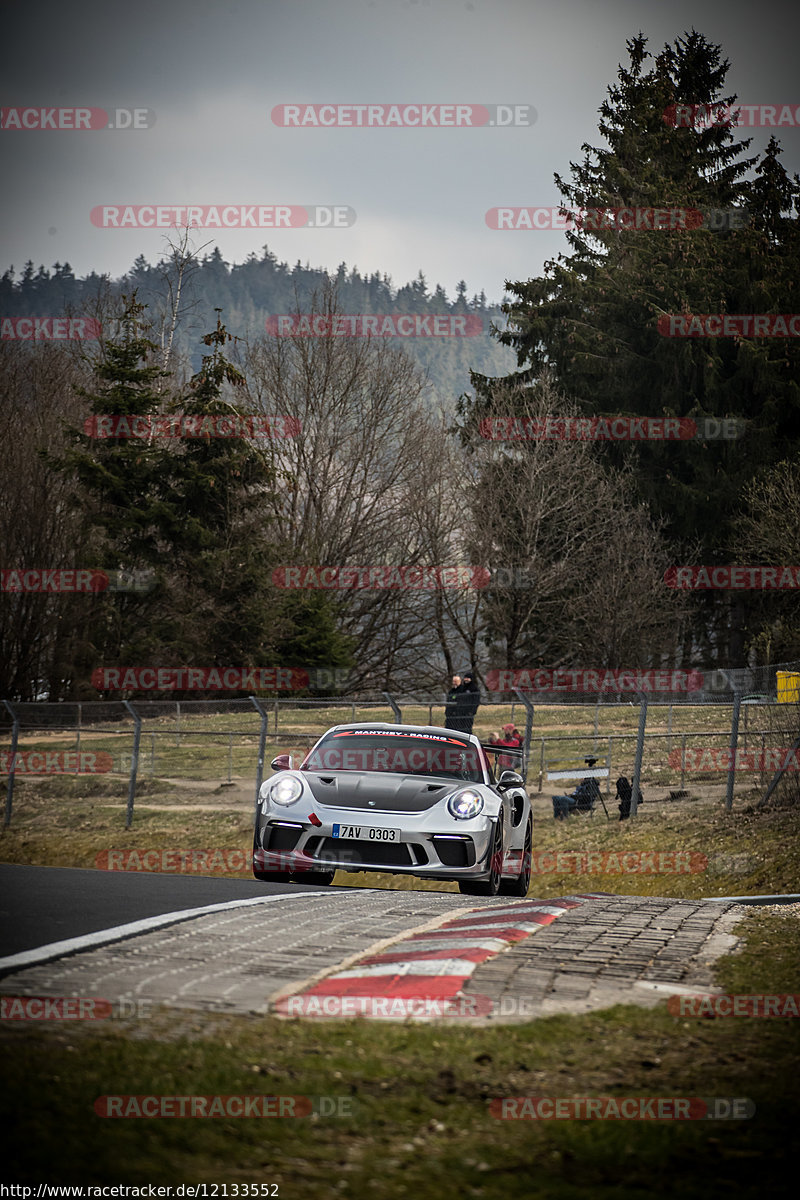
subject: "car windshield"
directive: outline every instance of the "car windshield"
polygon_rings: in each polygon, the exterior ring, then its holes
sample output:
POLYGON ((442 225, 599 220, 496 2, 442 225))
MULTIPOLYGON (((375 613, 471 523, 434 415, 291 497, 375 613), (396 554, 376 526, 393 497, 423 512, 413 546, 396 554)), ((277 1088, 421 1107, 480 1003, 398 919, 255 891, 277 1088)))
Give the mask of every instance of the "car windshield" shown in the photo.
POLYGON ((478 783, 485 782, 483 766, 477 749, 474 745, 444 734, 402 733, 394 731, 341 730, 327 735, 310 753, 303 766, 304 770, 325 771, 366 771, 452 778, 478 783))

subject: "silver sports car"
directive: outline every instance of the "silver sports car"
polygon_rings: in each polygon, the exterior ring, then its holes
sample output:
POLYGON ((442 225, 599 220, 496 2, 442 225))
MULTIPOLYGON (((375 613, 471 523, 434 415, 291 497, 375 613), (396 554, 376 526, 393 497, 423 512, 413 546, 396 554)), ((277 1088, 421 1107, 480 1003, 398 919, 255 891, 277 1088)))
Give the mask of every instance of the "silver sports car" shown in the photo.
MULTIPOLYGON (((531 881, 532 807, 521 774, 506 769, 496 778, 492 763, 496 747, 482 744, 475 735, 434 727, 373 723, 335 726, 326 732, 297 768, 289 755, 281 755, 271 763, 275 774, 261 786, 255 824, 253 867, 257 880, 330 884, 335 870, 401 873, 436 880, 456 880, 462 893, 473 895, 526 895, 531 881)), ((498 753, 521 760, 522 752, 502 747, 498 753)))

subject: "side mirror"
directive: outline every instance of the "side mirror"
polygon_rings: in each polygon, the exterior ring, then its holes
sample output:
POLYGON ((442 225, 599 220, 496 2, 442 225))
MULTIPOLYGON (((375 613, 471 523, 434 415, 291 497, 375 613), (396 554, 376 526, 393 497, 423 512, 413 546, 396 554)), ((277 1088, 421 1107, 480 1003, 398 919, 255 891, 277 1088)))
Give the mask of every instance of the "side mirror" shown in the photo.
POLYGON ((524 787, 524 780, 521 775, 512 770, 504 770, 501 775, 496 785, 498 791, 503 791, 508 790, 513 787, 524 787))
POLYGON ((271 765, 272 770, 277 771, 287 769, 293 769, 293 760, 291 755, 287 754, 282 754, 277 756, 272 760, 271 765))

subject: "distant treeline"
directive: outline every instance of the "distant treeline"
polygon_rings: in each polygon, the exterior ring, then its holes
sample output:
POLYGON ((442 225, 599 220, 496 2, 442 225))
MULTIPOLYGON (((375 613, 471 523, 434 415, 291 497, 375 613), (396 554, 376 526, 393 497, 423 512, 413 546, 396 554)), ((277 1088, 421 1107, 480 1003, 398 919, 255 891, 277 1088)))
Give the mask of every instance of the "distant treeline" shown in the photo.
MULTIPOLYGON (((0 279, 0 319, 4 320, 3 338, 14 336, 7 318, 54 318, 66 313, 95 315, 101 297, 112 300, 135 291, 139 301, 149 306, 156 325, 177 298, 179 264, 183 266, 174 350, 191 372, 200 368, 202 347, 199 338, 214 326, 218 308, 229 332, 240 338, 263 335, 270 317, 310 311, 313 297, 335 288, 339 313, 469 317, 467 322, 449 321, 450 333, 436 336, 446 323, 433 324, 419 336, 402 336, 395 339, 425 369, 436 396, 448 405, 470 386, 470 369, 485 375, 503 374, 514 367, 514 355, 490 336, 491 323, 506 326, 499 304, 491 304, 483 291, 468 298, 466 281, 459 281, 452 301, 439 283, 431 290, 421 270, 412 282, 396 288, 388 274, 363 275, 343 262, 334 273, 299 261, 292 267, 278 259, 265 245, 261 258, 253 253, 240 265, 226 262, 218 248, 201 257, 173 252, 153 266, 140 254, 127 274, 115 280, 95 272, 77 278, 69 263, 54 263, 51 270, 28 261, 19 276, 12 265, 0 279)), ((26 326, 23 336, 32 336, 26 326)))

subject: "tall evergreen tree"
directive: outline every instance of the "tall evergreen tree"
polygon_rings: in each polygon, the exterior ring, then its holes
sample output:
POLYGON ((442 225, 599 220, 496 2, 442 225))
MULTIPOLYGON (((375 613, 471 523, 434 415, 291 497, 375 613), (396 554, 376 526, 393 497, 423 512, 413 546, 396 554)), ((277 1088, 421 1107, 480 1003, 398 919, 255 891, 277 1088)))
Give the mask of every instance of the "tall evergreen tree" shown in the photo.
MULTIPOLYGON (((219 437, 210 432, 206 436, 185 439, 171 453, 170 484, 175 503, 169 516, 178 523, 170 528, 169 570, 172 578, 173 609, 162 631, 164 643, 179 651, 184 660, 218 666, 232 665, 261 666, 275 665, 275 638, 264 599, 270 562, 270 523, 264 512, 263 493, 274 485, 275 473, 257 441, 244 437, 219 437)), ((216 329, 201 339, 212 351, 204 356, 200 370, 191 380, 188 394, 173 405, 186 417, 232 417, 242 411, 235 394, 244 386, 244 376, 225 355, 226 344, 233 340, 218 316, 216 329)))
MULTIPOLYGON (((69 430, 69 449, 53 464, 77 483, 82 507, 84 543, 92 565, 110 572, 120 569, 130 572, 145 569, 157 574, 169 536, 165 529, 165 516, 169 511, 169 461, 167 448, 155 441, 136 438, 98 436, 105 416, 151 416, 158 412, 164 398, 157 389, 164 373, 151 363, 157 348, 144 334, 145 310, 134 295, 125 298, 117 336, 104 341, 102 358, 96 363, 92 388, 79 388, 77 393, 87 401, 87 418, 83 430, 69 430)), ((87 600, 87 619, 70 671, 76 690, 84 689, 94 667, 140 661, 152 643, 152 621, 159 604, 159 589, 144 594, 100 592, 87 600)))
MULTIPOLYGON (((571 180, 554 177, 569 210, 663 209, 704 213, 704 224, 666 229, 604 228, 589 214, 565 234, 571 251, 546 264, 543 277, 506 285, 513 299, 504 307, 510 326, 497 339, 517 352, 516 382, 531 385, 549 368, 561 388, 588 414, 628 414, 653 417, 740 417, 746 434, 737 441, 642 442, 637 445, 639 488, 656 516, 666 521, 666 533, 682 546, 699 545, 705 562, 729 561, 733 540, 733 520, 744 480, 800 443, 799 352, 791 339, 664 337, 664 317, 676 314, 797 312, 798 222, 784 214, 797 208, 800 189, 782 170, 777 142, 772 141, 752 180, 749 176, 757 159, 744 157, 750 141, 736 140, 730 121, 672 121, 675 104, 730 105, 736 97, 723 94, 729 64, 717 47, 693 30, 652 59, 641 35, 627 43, 630 60, 600 108, 601 149, 585 145, 583 162, 571 164, 571 180), (749 213, 747 228, 721 228, 716 212, 749 213)), ((739 662, 746 649, 746 605, 739 604, 733 619, 725 602, 711 596, 697 628, 709 629, 715 617, 726 646, 722 656, 739 662)), ((474 420, 488 404, 495 382, 484 376, 472 376, 477 398, 461 403, 464 416, 474 420)), ((619 464, 631 450, 613 445, 607 449, 612 462, 619 464)))
POLYGON ((119 338, 106 341, 94 391, 82 392, 90 403, 94 430, 74 431, 73 445, 59 465, 79 481, 96 564, 108 570, 151 568, 158 585, 145 595, 100 594, 95 598, 76 675, 87 679, 96 665, 119 665, 275 666, 276 631, 272 629, 264 597, 268 576, 268 523, 263 510, 263 493, 275 479, 263 450, 249 438, 206 436, 190 438, 160 436, 99 438, 93 435, 102 416, 165 416, 167 408, 186 417, 236 415, 239 409, 228 393, 241 385, 242 376, 223 354, 229 335, 218 319, 216 330, 202 340, 213 349, 190 384, 189 395, 169 399, 171 393, 156 389, 165 374, 151 364, 159 349, 141 333, 144 309, 133 296, 125 305, 119 338))

